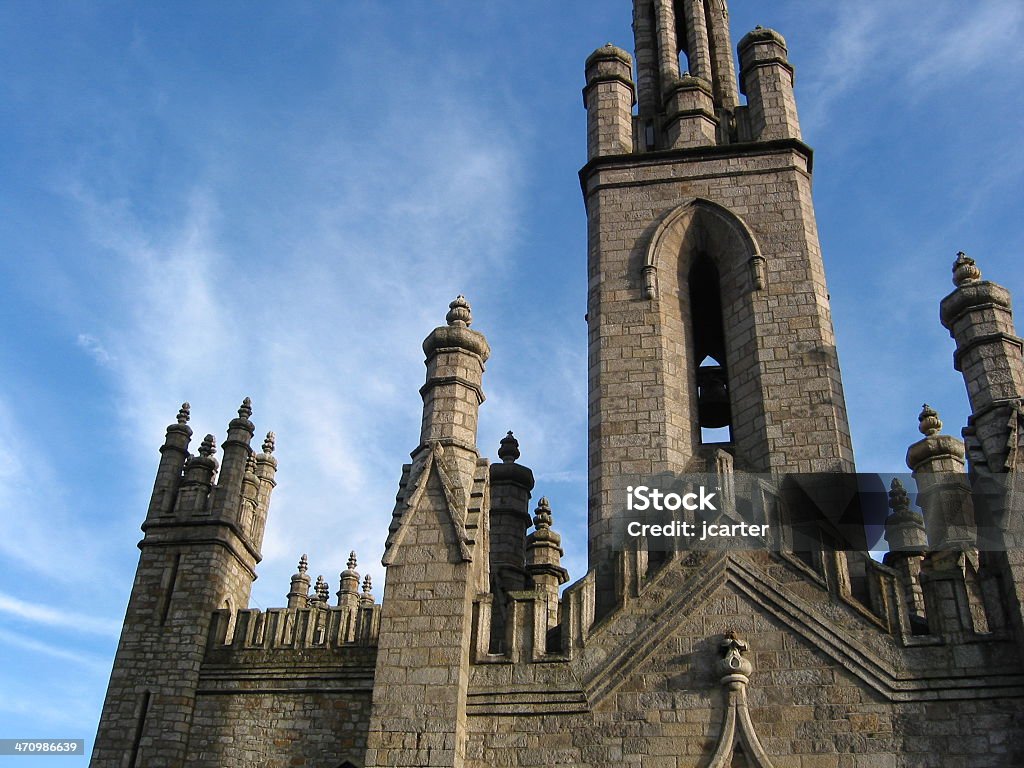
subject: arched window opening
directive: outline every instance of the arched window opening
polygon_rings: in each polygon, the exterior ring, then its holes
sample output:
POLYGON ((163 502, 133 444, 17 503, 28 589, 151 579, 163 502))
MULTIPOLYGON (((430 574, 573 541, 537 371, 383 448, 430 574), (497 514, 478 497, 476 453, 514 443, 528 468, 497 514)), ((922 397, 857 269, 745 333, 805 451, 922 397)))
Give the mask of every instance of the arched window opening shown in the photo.
POLYGON ((688 40, 685 13, 683 3, 677 0, 674 4, 675 30, 679 62, 679 71, 681 75, 690 71, 687 43, 688 40))
POLYGON ((732 421, 726 361, 725 337, 719 276, 717 268, 707 254, 699 253, 690 270, 688 282, 689 287, 694 360, 700 361, 696 372, 698 417, 702 444, 727 443, 732 441, 731 429, 732 421))

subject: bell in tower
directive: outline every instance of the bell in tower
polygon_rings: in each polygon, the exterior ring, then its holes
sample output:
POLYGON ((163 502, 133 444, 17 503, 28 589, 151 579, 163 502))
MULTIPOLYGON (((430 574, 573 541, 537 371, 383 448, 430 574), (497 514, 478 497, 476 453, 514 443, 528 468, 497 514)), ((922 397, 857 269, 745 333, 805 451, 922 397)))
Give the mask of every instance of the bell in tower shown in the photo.
POLYGON ((725 334, 722 319, 722 305, 718 272, 712 260, 704 253, 699 253, 688 274, 690 317, 693 342, 693 357, 696 369, 697 405, 697 420, 702 442, 731 442, 731 434, 725 441, 713 439, 707 431, 731 427, 731 412, 725 348, 725 334))

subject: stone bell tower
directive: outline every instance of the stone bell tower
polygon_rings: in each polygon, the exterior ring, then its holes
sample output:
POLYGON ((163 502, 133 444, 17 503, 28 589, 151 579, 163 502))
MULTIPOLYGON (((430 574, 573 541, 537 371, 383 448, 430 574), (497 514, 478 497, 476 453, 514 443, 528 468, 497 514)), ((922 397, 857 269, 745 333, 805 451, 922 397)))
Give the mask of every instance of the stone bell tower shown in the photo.
POLYGON ((634 0, 635 62, 627 52, 608 43, 587 59, 584 101, 588 117, 588 162, 580 173, 589 227, 589 556, 600 575, 612 547, 613 517, 620 512, 628 479, 662 473, 705 472, 721 449, 732 455, 736 470, 771 473, 852 471, 853 456, 812 199, 812 151, 802 140, 793 91, 794 73, 782 35, 759 27, 739 41, 739 79, 735 69, 725 0, 634 0))

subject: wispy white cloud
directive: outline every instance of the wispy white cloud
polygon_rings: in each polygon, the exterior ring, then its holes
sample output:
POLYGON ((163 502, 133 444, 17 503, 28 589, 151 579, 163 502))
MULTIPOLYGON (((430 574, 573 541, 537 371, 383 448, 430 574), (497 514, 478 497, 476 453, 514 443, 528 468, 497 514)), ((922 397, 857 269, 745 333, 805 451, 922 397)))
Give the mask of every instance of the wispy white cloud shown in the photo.
POLYGON ((94 616, 61 610, 34 603, 30 603, 0 591, 0 612, 5 613, 28 622, 68 630, 72 632, 82 632, 113 637, 117 637, 120 631, 120 622, 98 618, 94 616))
POLYGON ((115 281, 103 287, 116 314, 89 318, 96 335, 81 344, 93 351, 102 338, 124 434, 153 448, 126 459, 141 476, 153 471, 157 445, 180 400, 193 403, 193 429, 220 435, 242 395, 254 396, 256 426, 277 432, 280 468, 254 603, 281 604, 297 554, 308 550, 313 570, 342 568, 351 547, 380 584, 379 558, 403 460, 416 443, 422 366, 421 339, 442 320, 453 295, 484 296, 504 269, 515 240, 522 179, 516 167, 516 140, 502 130, 486 129, 493 117, 439 102, 427 104, 425 88, 422 120, 408 104, 393 114, 383 112, 376 141, 398 147, 394 156, 370 151, 337 170, 328 160, 337 149, 338 136, 326 137, 324 147, 303 150, 316 183, 288 203, 302 209, 304 219, 282 226, 260 260, 237 252, 227 231, 240 223, 228 217, 220 188, 196 182, 182 216, 157 223, 140 216, 130 200, 110 198, 81 180, 66 188, 115 281))
POLYGON ((79 334, 76 341, 77 345, 84 350, 100 365, 106 366, 113 362, 114 358, 104 347, 100 341, 94 336, 90 334, 79 334))
POLYGON ((907 65, 906 81, 919 95, 921 90, 941 87, 942 82, 964 78, 988 67, 1006 68, 1020 62, 1024 53, 1015 42, 1019 39, 1024 23, 1024 6, 1015 0, 983 0, 969 4, 957 3, 934 9, 927 15, 916 14, 912 20, 914 45, 912 50, 903 52, 907 65))
POLYGON ((100 673, 109 667, 109 659, 91 655, 75 650, 71 647, 56 646, 0 628, 0 642, 15 647, 53 658, 72 662, 100 673))
POLYGON ((807 10, 832 15, 825 28, 829 31, 816 39, 814 57, 800 61, 801 106, 804 129, 813 132, 828 123, 839 112, 835 105, 853 92, 863 91, 879 104, 921 101, 937 91, 987 70, 997 73, 1024 61, 1024 50, 1013 44, 1024 28, 1024 7, 1014 0, 983 0, 968 4, 947 0, 935 2, 895 4, 882 0, 868 0, 856 3, 836 3, 807 10))
POLYGON ((37 431, 25 424, 24 416, 0 395, 0 433, 5 437, 0 443, 0 555, 23 568, 30 568, 40 573, 42 583, 100 582, 103 572, 103 558, 108 546, 100 533, 102 528, 79 516, 75 507, 68 502, 68 489, 63 478, 56 470, 46 445, 37 431))

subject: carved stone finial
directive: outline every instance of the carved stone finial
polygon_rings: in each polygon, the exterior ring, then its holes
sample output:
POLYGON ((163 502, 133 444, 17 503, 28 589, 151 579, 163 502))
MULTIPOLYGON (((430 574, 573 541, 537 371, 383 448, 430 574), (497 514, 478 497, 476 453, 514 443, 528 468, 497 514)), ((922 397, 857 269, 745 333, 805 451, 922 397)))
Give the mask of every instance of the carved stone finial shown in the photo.
POLYGON ((924 435, 928 437, 938 434, 941 431, 943 424, 939 418, 937 412, 927 404, 924 404, 919 415, 919 431, 924 435))
POLYGON ((319 575, 314 586, 314 591, 317 601, 326 605, 329 599, 329 587, 323 575, 319 575))
POLYGON ((963 251, 959 251, 952 268, 954 285, 958 287, 966 283, 975 282, 981 279, 981 272, 974 259, 968 256, 963 251))
POLYGON ((347 570, 354 571, 357 565, 357 557, 355 551, 351 551, 347 563, 347 570))
POLYGON ((371 576, 368 574, 364 577, 363 582, 362 591, 364 596, 369 596, 372 592, 372 581, 371 576))
POLYGON ((742 743, 746 759, 743 763, 765 768, 771 768, 773 764, 760 742, 747 703, 746 690, 753 667, 752 663, 742 655, 749 649, 747 643, 738 637, 734 630, 728 630, 719 645, 723 658, 717 662, 717 671, 722 675, 720 681, 726 691, 725 710, 717 744, 711 759, 707 764, 711 768, 724 768, 735 763, 733 758, 738 744, 742 743))
POLYGON ((182 403, 176 418, 178 424, 183 425, 187 424, 190 419, 190 403, 186 401, 182 403))
POLYGON ((267 434, 262 446, 262 452, 268 455, 273 453, 276 447, 276 436, 274 432, 270 430, 267 434))
POLYGON ((255 458, 254 454, 250 452, 246 458, 245 472, 248 474, 255 475, 257 467, 255 458))
POLYGON ((464 296, 460 294, 449 305, 449 311, 446 316, 446 321, 449 326, 468 327, 472 324, 471 308, 464 296))
POLYGON ((508 431, 506 436, 500 442, 500 446, 498 452, 498 457, 505 463, 514 463, 521 455, 518 442, 514 436, 512 431, 508 431))
POLYGON ((894 514, 906 513, 909 509, 910 502, 909 495, 903 485, 899 478, 893 478, 888 496, 889 496, 889 507, 893 510, 894 514))
POLYGON ((199 454, 203 457, 207 458, 213 455, 216 450, 216 440, 213 434, 207 434, 204 438, 199 448, 199 454))
POLYGON ((551 527, 553 520, 549 501, 546 497, 542 497, 539 501, 533 520, 535 528, 539 531, 548 529, 551 527))
POLYGON ((301 555, 298 564, 298 573, 305 574, 308 570, 308 559, 305 553, 301 555))
POLYGON ((742 655, 750 648, 747 643, 739 637, 735 630, 728 630, 724 635, 720 645, 720 650, 723 656, 722 660, 718 664, 718 669, 722 674, 724 683, 733 682, 732 677, 738 675, 743 676, 741 682, 746 682, 753 670, 753 664, 742 655))
POLYGON ((252 402, 250 397, 245 397, 241 405, 238 410, 238 416, 243 419, 248 419, 252 414, 252 402))

